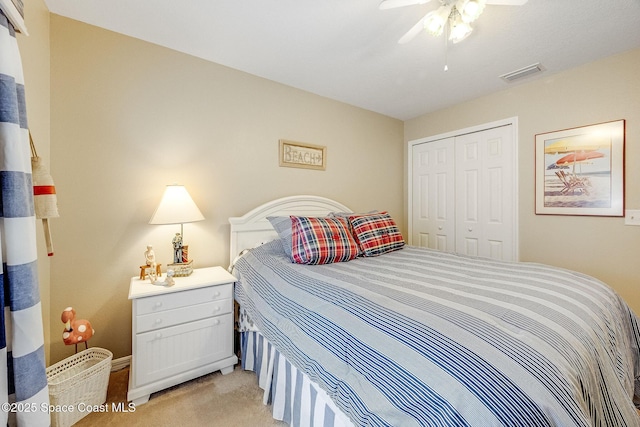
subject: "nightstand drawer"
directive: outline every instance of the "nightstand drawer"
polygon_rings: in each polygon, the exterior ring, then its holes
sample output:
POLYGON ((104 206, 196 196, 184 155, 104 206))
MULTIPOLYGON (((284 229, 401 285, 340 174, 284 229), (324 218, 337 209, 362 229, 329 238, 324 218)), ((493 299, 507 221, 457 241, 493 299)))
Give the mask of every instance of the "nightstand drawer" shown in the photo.
POLYGON ((232 311, 232 300, 230 298, 210 302, 183 307, 177 309, 161 311, 144 315, 137 316, 136 329, 135 333, 140 333, 159 329, 167 327, 229 313, 232 311))
POLYGON ((137 308, 136 313, 138 316, 147 314, 176 309, 182 307, 191 307, 196 302, 202 303, 210 301, 214 301, 232 298, 233 287, 230 283, 227 284, 185 291, 137 299, 134 302, 137 308))

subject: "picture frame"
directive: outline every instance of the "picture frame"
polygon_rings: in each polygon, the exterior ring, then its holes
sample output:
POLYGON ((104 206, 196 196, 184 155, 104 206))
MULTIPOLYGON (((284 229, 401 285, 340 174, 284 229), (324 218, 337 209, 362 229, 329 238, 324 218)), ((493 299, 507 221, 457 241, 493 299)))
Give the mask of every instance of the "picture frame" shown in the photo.
POLYGON ((539 134, 535 135, 535 214, 590 216, 611 216, 620 217, 624 216, 624 180, 625 120, 613 121, 539 134))
POLYGON ((289 167, 319 170, 326 170, 326 146, 323 146, 280 139, 279 142, 279 166, 284 167, 289 167))

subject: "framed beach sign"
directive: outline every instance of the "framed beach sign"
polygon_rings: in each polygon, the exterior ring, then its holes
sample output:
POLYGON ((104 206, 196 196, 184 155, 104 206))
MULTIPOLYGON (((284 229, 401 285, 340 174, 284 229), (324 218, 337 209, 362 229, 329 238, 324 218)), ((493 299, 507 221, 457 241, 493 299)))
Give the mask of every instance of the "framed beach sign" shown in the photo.
POLYGON ((326 170, 326 147, 322 146, 305 143, 290 141, 281 139, 279 142, 279 166, 321 170, 326 170))
POLYGON ((535 184, 536 214, 610 216, 624 216, 624 160, 625 120, 609 122, 535 135, 535 184))

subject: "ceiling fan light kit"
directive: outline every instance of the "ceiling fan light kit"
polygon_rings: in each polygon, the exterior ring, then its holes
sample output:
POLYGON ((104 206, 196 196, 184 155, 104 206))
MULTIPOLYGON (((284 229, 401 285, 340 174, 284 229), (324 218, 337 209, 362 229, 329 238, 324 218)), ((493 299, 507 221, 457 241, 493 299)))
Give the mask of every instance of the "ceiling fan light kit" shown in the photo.
POLYGON ((481 14, 486 4, 486 0, 459 0, 449 3, 444 3, 436 10, 427 14, 423 21, 425 30, 430 34, 436 36, 440 36, 443 32, 448 22, 450 29, 449 34, 449 38, 453 43, 457 43, 463 40, 470 35, 473 30, 470 23, 476 20, 481 14))
POLYGON ((439 8, 427 14, 423 21, 424 25, 424 29, 430 34, 434 36, 440 36, 443 32, 452 10, 452 5, 444 5, 439 8))
POLYGON ((457 43, 463 40, 469 36, 473 30, 469 23, 463 20, 461 14, 456 12, 452 13, 452 17, 449 18, 450 32, 449 38, 453 43, 457 43))
MULTIPOLYGON (((463 40, 469 36, 473 30, 470 24, 479 18, 487 4, 520 6, 524 4, 529 0, 439 0, 441 4, 439 8, 428 13, 398 41, 401 45, 413 39, 422 29, 434 36, 440 36, 445 30, 448 23, 449 26, 449 38, 453 43, 457 43, 463 40)), ((418 4, 425 4, 432 0, 383 0, 380 4, 379 9, 389 9, 418 4)))
POLYGON ((456 4, 456 8, 460 14, 463 21, 467 23, 470 23, 476 20, 481 15, 484 10, 486 4, 486 0, 459 0, 456 4))

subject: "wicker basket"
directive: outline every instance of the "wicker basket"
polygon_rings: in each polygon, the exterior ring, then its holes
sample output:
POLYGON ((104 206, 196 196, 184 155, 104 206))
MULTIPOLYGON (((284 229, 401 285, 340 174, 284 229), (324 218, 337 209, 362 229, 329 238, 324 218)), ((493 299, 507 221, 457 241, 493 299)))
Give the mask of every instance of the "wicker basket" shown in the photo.
POLYGON ((105 404, 113 354, 105 349, 94 347, 83 351, 65 359, 51 366, 46 370, 48 382, 50 405, 54 408, 61 408, 61 410, 51 412, 51 426, 71 426, 89 413, 92 405, 100 405, 105 404))

